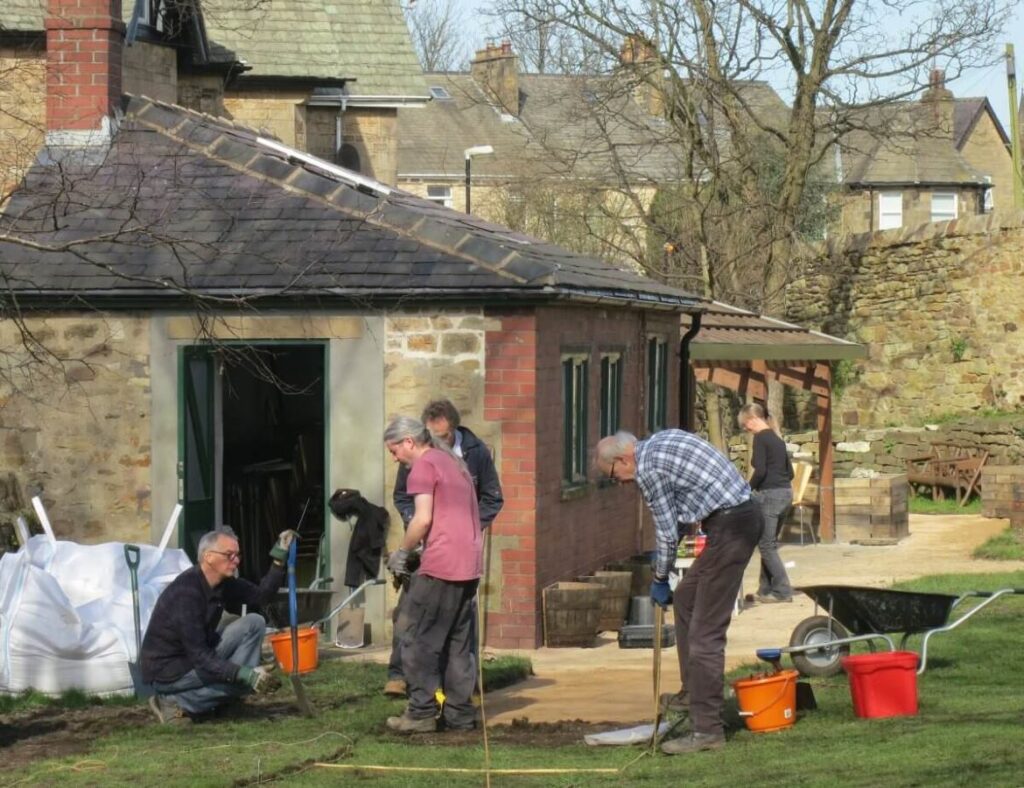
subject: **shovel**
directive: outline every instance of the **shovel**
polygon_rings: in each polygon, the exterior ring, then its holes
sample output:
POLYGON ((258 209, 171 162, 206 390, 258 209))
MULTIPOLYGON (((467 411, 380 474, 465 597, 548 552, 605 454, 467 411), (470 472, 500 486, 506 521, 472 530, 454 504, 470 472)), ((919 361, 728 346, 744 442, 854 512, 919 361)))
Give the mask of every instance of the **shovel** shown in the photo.
POLYGON ((659 728, 661 721, 660 691, 661 685, 661 665, 662 633, 664 621, 664 608, 660 605, 655 604, 655 616, 653 638, 653 678, 654 700, 654 721, 651 740, 652 753, 655 753, 659 739, 659 728))
POLYGON ((138 569, 140 562, 140 548, 132 544, 124 544, 124 550, 125 560, 130 572, 132 592, 136 646, 135 662, 129 661, 129 670, 137 698, 147 698, 154 694, 152 686, 143 681, 141 670, 141 649, 142 641, 138 584, 138 569))
POLYGON ((293 539, 289 547, 287 563, 289 603, 289 617, 291 641, 292 669, 290 679, 300 711, 307 717, 313 716, 313 710, 306 695, 299 673, 298 644, 298 621, 296 587, 296 571, 297 539, 293 539))

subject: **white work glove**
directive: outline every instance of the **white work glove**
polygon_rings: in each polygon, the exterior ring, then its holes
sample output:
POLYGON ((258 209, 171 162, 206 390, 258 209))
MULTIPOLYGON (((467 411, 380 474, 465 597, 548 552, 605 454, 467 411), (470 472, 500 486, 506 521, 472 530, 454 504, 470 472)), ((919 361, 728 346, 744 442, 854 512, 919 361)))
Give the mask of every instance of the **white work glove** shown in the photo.
POLYGON ((407 565, 410 554, 408 550, 400 548, 390 554, 387 563, 387 569, 393 574, 397 576, 410 574, 407 565))

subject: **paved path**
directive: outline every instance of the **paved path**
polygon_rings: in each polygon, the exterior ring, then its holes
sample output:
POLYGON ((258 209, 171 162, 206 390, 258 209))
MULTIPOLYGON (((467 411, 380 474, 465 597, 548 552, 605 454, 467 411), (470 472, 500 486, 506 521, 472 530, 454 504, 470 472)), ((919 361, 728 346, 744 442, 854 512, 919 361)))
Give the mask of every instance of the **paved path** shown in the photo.
MULTIPOLYGON (((595 649, 539 649, 529 653, 537 676, 514 686, 492 694, 487 697, 488 723, 498 724, 524 717, 535 723, 568 720, 631 722, 649 720, 653 712, 652 689, 652 649, 620 650, 613 636, 603 635, 595 649)), ((911 535, 895 546, 819 545, 786 545, 781 552, 784 560, 796 564, 789 572, 795 586, 829 583, 880 586, 924 575, 951 573, 984 573, 1024 569, 1024 562, 979 561, 969 557, 975 547, 1006 528, 1006 521, 989 519, 974 515, 950 516, 911 516, 911 535)), ((727 662, 731 665, 753 661, 756 648, 787 644, 794 625, 813 613, 813 602, 800 595, 792 604, 758 605, 735 617, 729 631, 727 662)), ((664 651, 662 686, 665 691, 678 689, 674 647, 664 651)), ((758 562, 753 560, 744 579, 744 590, 756 591, 758 562)))

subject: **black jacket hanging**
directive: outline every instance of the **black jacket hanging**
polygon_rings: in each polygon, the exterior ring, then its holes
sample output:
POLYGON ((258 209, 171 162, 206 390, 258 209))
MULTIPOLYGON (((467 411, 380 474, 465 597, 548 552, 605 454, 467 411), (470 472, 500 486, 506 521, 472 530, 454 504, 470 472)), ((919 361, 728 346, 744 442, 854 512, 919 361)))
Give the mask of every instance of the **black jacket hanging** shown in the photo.
POLYGON ((356 521, 351 537, 346 565, 345 585, 352 587, 360 585, 367 580, 377 578, 380 565, 381 554, 385 546, 389 516, 387 510, 364 499, 358 490, 343 488, 335 491, 329 502, 330 510, 335 517, 343 521, 355 515, 356 521))

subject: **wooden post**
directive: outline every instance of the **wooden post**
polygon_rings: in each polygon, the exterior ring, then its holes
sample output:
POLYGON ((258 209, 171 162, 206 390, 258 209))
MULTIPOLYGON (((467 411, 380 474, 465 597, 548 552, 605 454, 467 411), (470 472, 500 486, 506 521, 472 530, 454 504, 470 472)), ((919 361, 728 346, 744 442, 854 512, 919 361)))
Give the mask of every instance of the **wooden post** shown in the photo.
POLYGON ((822 541, 836 541, 834 482, 832 435, 832 422, 831 399, 832 393, 831 370, 829 364, 817 364, 816 376, 826 383, 827 390, 825 394, 817 396, 817 420, 819 452, 819 535, 822 541))

